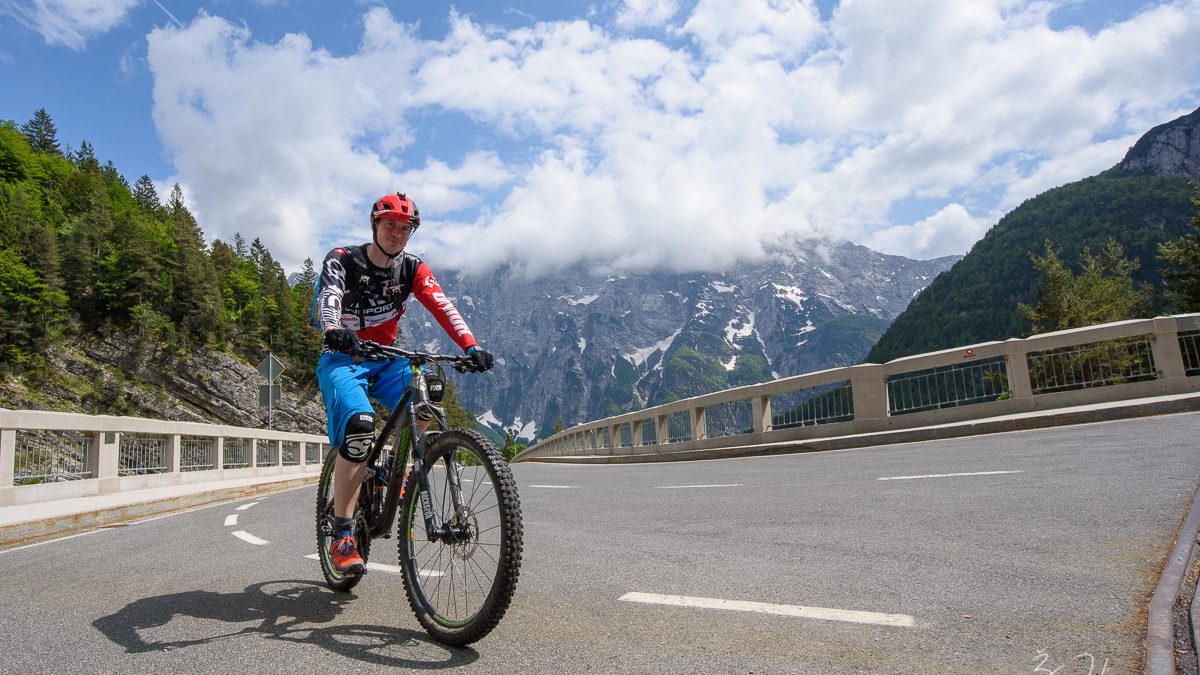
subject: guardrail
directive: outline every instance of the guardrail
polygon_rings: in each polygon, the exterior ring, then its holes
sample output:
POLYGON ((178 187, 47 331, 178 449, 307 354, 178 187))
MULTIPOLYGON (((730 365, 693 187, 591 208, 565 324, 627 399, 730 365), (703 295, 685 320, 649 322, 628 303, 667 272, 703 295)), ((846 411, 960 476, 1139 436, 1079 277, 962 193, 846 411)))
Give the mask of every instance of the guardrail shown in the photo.
POLYGON ((196 423, 163 421, 131 417, 99 416, 43 411, 17 411, 0 409, 0 507, 163 486, 276 475, 316 473, 330 448, 325 436, 196 423))
POLYGON ((1126 321, 997 342, 985 343, 902 358, 883 364, 864 364, 818 372, 717 392, 579 425, 556 434, 522 452, 515 461, 561 456, 657 454, 747 446, 931 426, 987 417, 1152 396, 1200 391, 1200 313, 1126 321))

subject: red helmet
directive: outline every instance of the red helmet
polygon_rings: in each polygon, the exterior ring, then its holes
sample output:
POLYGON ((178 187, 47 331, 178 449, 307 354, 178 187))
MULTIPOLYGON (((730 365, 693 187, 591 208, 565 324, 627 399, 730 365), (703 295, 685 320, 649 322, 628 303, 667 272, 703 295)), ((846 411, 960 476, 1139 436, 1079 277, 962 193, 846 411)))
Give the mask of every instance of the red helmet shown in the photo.
POLYGON ((383 195, 372 206, 371 220, 373 226, 380 217, 391 217, 411 224, 414 231, 420 224, 419 211, 413 201, 403 193, 383 195))

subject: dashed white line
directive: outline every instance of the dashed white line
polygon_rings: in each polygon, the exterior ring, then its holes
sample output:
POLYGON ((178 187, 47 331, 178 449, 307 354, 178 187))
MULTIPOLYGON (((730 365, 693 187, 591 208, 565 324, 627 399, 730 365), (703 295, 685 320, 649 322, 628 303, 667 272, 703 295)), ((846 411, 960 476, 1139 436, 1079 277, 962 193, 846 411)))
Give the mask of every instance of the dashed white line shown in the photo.
MULTIPOLYGON (((373 570, 391 574, 403 574, 401 566, 368 561, 367 566, 368 570, 373 570)), ((441 571, 421 570, 420 575, 430 577, 440 577, 445 575, 441 571)), ((318 554, 309 554, 304 557, 312 560, 319 560, 318 554)))
POLYGON ((679 485, 657 486, 657 489, 692 489, 715 488, 740 487, 745 484, 707 484, 705 485, 679 485))
POLYGON ((255 501, 256 502, 251 502, 237 507, 236 510, 243 511, 248 509, 256 505, 261 502, 255 501))
POLYGON ((269 544, 269 541, 264 540, 244 531, 239 530, 237 531, 233 531, 231 534, 240 539, 248 543, 256 545, 264 545, 269 544))
POLYGON ((885 477, 877 478, 878 481, 901 480, 907 480, 933 478, 959 477, 992 475, 1011 474, 1021 473, 1021 470, 1008 470, 1006 471, 995 471, 977 472, 959 473, 937 474, 918 475, 885 477))
POLYGON ((916 623, 912 616, 901 614, 888 614, 862 611, 744 601, 710 598, 631 592, 618 598, 623 601, 694 608, 715 609, 762 613, 776 615, 878 625, 911 627, 916 623))
POLYGON ((237 525, 238 519, 238 514, 231 514, 226 516, 224 523, 225 527, 237 525))

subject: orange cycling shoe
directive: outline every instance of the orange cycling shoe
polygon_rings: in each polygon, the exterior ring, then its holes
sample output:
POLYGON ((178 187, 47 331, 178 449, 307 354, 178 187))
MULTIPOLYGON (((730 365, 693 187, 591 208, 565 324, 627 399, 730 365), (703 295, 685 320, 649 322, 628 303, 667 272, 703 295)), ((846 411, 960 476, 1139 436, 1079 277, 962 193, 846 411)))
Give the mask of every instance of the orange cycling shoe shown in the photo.
POLYGON ((331 543, 330 552, 331 561, 335 570, 342 574, 352 573, 357 574, 364 572, 366 567, 365 562, 358 551, 356 541, 352 535, 346 534, 331 543))

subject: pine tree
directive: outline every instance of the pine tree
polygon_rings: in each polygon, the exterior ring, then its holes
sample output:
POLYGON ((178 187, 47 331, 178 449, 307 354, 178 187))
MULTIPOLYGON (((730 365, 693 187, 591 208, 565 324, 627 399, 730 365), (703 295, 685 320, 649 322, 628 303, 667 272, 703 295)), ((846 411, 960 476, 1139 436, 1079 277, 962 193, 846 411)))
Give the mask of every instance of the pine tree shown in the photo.
POLYGON ((266 268, 269 267, 270 255, 260 238, 256 237, 251 244, 250 249, 250 259, 258 270, 260 278, 266 275, 266 268))
POLYGON ((149 176, 144 174, 139 179, 135 185, 134 190, 134 198, 145 213, 152 214, 156 213, 161 207, 160 200, 156 189, 149 176))
POLYGON ((233 250, 236 257, 243 260, 247 258, 248 254, 247 246, 245 240, 239 232, 235 232, 233 250))
POLYGON ((1173 303, 1178 312, 1200 312, 1200 183, 1193 183, 1194 189, 1193 203, 1197 210, 1190 222, 1191 232, 1186 233, 1176 240, 1159 244, 1158 249, 1158 257, 1169 265, 1162 271, 1168 297, 1173 303))
POLYGON ((94 153, 94 148, 90 142, 83 140, 79 150, 75 153, 70 158, 77 168, 85 172, 94 172, 98 173, 100 170, 100 165, 94 153))
POLYGON ((126 179, 120 174, 112 160, 108 160, 100 169, 103 178, 106 184, 111 187, 118 186, 122 186, 127 192, 130 188, 126 179))
POLYGON ((1044 255, 1030 254, 1030 259, 1043 276, 1037 287, 1038 304, 1032 306, 1019 304, 1020 313, 1032 324, 1032 334, 1083 327, 1135 318, 1148 302, 1147 294, 1135 288, 1132 274, 1139 268, 1139 261, 1124 258, 1124 248, 1110 236, 1104 249, 1097 255, 1085 246, 1082 253, 1082 271, 1077 275, 1065 266, 1051 240, 1046 240, 1044 255))
POLYGON ((45 108, 38 108, 31 119, 20 128, 29 140, 30 146, 37 152, 54 155, 61 156, 62 154, 57 137, 57 130, 51 117, 45 108))
POLYGON ((183 211, 187 211, 181 187, 179 183, 175 183, 172 188, 171 192, 168 199, 167 208, 172 217, 176 217, 183 211))
POLYGON ((304 261, 302 270, 297 282, 297 286, 307 288, 310 293, 315 289, 318 278, 312 258, 308 257, 304 261))

